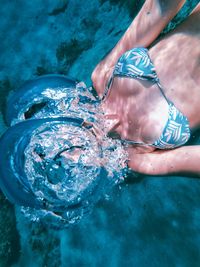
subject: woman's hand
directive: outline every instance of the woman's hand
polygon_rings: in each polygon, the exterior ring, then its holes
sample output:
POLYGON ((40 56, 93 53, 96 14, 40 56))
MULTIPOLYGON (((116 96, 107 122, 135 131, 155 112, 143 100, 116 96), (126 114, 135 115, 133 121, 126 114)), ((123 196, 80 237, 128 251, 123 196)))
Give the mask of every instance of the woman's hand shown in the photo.
POLYGON ((129 160, 128 164, 130 168, 139 173, 150 175, 162 175, 169 174, 169 164, 171 164, 171 170, 177 171, 176 170, 176 168, 175 163, 173 159, 173 153, 168 153, 164 151, 153 151, 155 152, 147 153, 131 154, 131 156, 129 152, 129 160))
POLYGON ((132 148, 128 148, 129 160, 128 164, 130 168, 139 173, 150 175, 162 175, 182 173, 192 174, 200 177, 200 145, 195 146, 185 146, 170 150, 156 150, 150 153, 141 154, 137 153, 133 153, 132 148))

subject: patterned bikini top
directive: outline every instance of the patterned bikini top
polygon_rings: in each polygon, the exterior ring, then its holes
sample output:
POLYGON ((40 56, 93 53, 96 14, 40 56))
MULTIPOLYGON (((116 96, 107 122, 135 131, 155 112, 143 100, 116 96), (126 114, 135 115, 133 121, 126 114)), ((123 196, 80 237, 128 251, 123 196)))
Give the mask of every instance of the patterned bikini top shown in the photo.
POLYGON ((157 84, 162 94, 166 100, 169 106, 168 113, 168 119, 163 131, 160 137, 152 144, 147 144, 143 142, 137 142, 129 140, 122 140, 122 142, 129 144, 147 145, 155 147, 159 149, 169 149, 173 148, 178 147, 184 144, 188 141, 190 137, 190 133, 189 122, 186 116, 183 115, 165 95, 163 89, 161 85, 153 64, 146 48, 138 47, 140 48, 134 48, 128 51, 121 56, 115 66, 113 74, 109 81, 102 98, 103 99, 106 97, 111 86, 113 80, 115 76, 122 77, 126 77, 131 78, 151 81, 157 84))

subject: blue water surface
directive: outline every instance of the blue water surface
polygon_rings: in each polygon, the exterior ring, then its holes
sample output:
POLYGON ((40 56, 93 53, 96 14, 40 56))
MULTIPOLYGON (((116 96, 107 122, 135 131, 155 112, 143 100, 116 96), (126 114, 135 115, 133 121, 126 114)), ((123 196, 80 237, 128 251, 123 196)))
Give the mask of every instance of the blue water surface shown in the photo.
MULTIPOLYGON (((155 177, 135 176, 130 174, 124 183, 115 187, 106 197, 97 203, 92 214, 76 225, 61 231, 53 230, 43 225, 26 220, 21 212, 19 207, 15 207, 6 200, 4 196, 0 194, 1 207, 0 212, 0 267, 74 267, 78 266, 135 267, 200 267, 200 182, 198 178, 178 177, 155 177)), ((26 81, 40 75, 52 73, 66 74, 90 84, 90 74, 97 63, 117 42, 138 11, 144 1, 90 0, 81 1, 71 0, 61 1, 41 0, 30 1, 20 0, 7 2, 0 0, 1 7, 0 12, 1 17, 0 26, 1 37, 0 48, 0 134, 4 132, 7 127, 4 121, 6 98, 10 95, 26 81)), ((185 17, 199 1, 188 1, 183 10, 168 27, 165 32, 171 29, 185 17)), ((198 132, 192 139, 193 143, 199 143, 198 132)))

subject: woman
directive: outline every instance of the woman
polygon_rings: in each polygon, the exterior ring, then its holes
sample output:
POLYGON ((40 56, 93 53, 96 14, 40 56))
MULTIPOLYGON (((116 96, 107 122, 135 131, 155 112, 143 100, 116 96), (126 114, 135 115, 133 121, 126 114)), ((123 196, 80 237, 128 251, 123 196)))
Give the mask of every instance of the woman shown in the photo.
POLYGON ((107 57, 96 68, 92 76, 94 85, 99 95, 103 100, 101 104, 83 85, 75 80, 58 75, 47 76, 41 77, 27 83, 11 97, 8 103, 6 117, 8 125, 12 125, 0 139, 0 187, 10 201, 21 206, 27 206, 23 210, 26 216, 35 220, 41 219, 57 228, 61 228, 80 220, 84 214, 90 211, 101 195, 106 193, 122 177, 127 157, 120 141, 109 138, 105 134, 120 134, 120 138, 127 149, 129 156, 129 165, 133 170, 148 174, 165 174, 183 171, 198 172, 196 157, 198 147, 181 146, 186 143, 190 136, 190 129, 195 129, 199 126, 198 109, 198 97, 200 97, 198 89, 198 59, 200 54, 198 34, 198 23, 200 19, 199 7, 190 15, 189 19, 174 32, 158 42, 148 51, 142 47, 131 49, 133 45, 138 46, 149 46, 168 22, 175 14, 184 2, 182 1, 173 2, 168 0, 164 8, 155 1, 146 1, 144 6, 122 39, 107 57), (182 126, 179 132, 170 139, 166 138, 165 131, 174 121, 182 126), (192 91, 185 101, 189 86, 192 91), (120 57, 123 53, 130 49, 124 56, 120 57), (190 24, 194 24, 191 31, 190 24))
POLYGON ((156 175, 183 172, 200 175, 199 161, 200 157, 200 146, 183 146, 189 139, 191 132, 200 127, 199 105, 200 93, 199 87, 200 83, 199 73, 200 69, 200 3, 196 7, 187 19, 173 31, 160 40, 154 41, 167 24, 183 5, 185 1, 181 0, 173 1, 157 1, 147 0, 139 13, 121 39, 106 58, 98 64, 92 74, 93 84, 99 96, 103 98, 103 107, 108 118, 112 123, 112 131, 119 134, 121 139, 126 143, 130 144, 127 148, 129 155, 129 167, 138 172, 151 175, 156 175), (176 124, 176 129, 170 129, 171 124, 176 124), (149 51, 141 47, 151 46, 149 51))

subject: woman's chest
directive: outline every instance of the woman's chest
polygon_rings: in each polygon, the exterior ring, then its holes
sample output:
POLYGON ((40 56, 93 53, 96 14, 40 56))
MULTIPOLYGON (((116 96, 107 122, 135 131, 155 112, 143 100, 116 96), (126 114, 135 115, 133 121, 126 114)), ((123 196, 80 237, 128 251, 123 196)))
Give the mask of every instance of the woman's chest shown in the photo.
POLYGON ((149 83, 144 85, 139 81, 133 79, 127 78, 115 78, 115 81, 113 85, 110 89, 109 95, 104 103, 104 111, 107 119, 109 120, 111 132, 116 132, 120 135, 122 139, 131 140, 138 141, 136 142, 152 143, 160 136, 168 118, 168 104, 167 102, 160 92, 156 84, 149 83))

